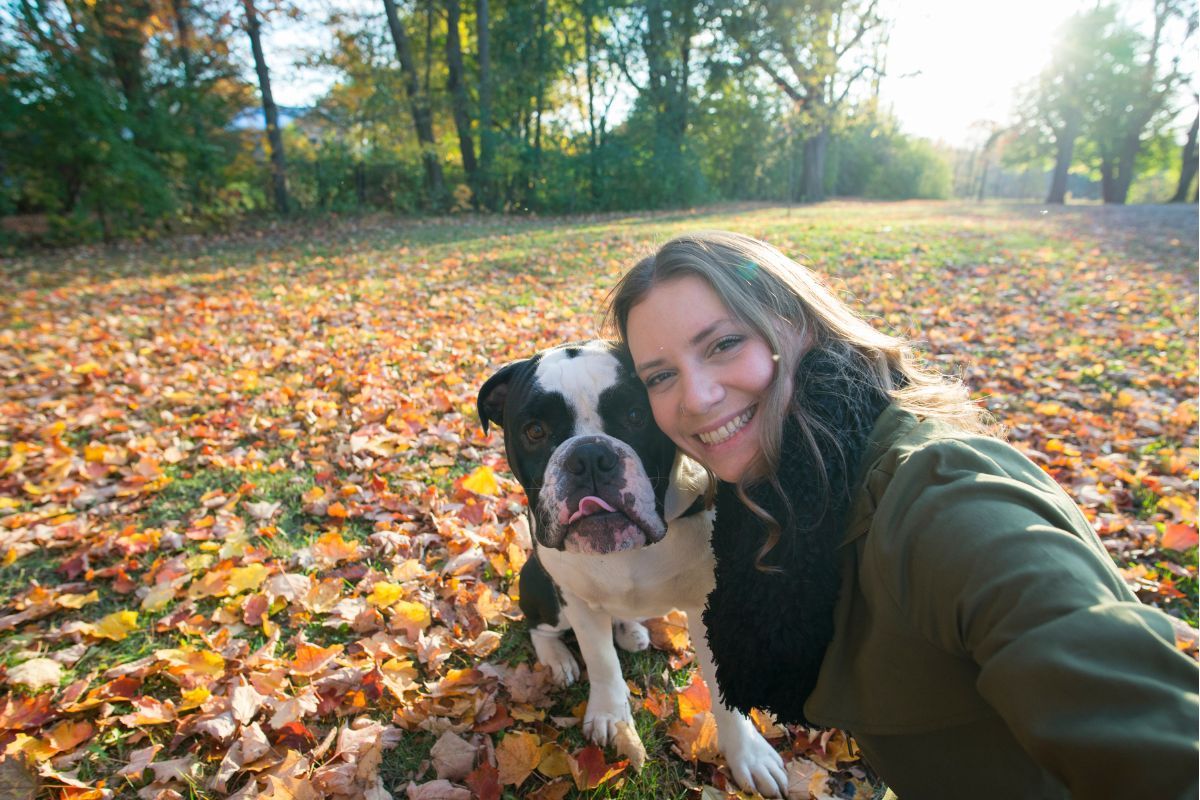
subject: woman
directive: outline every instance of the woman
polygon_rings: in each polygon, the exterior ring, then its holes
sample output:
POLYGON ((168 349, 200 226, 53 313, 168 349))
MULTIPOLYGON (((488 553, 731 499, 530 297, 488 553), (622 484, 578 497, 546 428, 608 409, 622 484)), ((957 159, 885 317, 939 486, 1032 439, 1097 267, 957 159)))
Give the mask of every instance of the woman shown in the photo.
POLYGON ((761 241, 730 233, 702 233, 673 239, 626 274, 611 294, 609 315, 648 390, 655 420, 674 442, 716 476, 716 584, 705 615, 722 698, 735 709, 768 708, 782 720, 851 730, 870 765, 901 798, 1196 797, 1198 711, 1196 664, 1174 647, 1173 627, 1165 614, 1137 602, 1075 504, 1041 469, 996 437, 962 385, 924 369, 904 342, 873 329, 832 294, 811 272, 761 241))

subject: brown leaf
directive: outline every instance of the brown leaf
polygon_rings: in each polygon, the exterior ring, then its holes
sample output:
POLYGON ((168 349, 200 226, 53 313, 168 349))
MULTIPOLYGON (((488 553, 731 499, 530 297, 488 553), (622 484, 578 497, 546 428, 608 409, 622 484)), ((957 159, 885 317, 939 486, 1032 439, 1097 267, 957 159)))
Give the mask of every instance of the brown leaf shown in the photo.
POLYGON ((454 781, 462 780, 474 767, 478 748, 465 741, 452 731, 445 731, 430 751, 433 766, 438 777, 454 781))
POLYGON ((40 788, 40 781, 36 772, 23 759, 11 756, 0 761, 0 797, 13 800, 34 800, 40 788))
POLYGON ((502 784, 520 786, 540 762, 540 739, 536 734, 519 731, 512 731, 507 733, 496 748, 496 757, 499 774, 499 779, 502 784))

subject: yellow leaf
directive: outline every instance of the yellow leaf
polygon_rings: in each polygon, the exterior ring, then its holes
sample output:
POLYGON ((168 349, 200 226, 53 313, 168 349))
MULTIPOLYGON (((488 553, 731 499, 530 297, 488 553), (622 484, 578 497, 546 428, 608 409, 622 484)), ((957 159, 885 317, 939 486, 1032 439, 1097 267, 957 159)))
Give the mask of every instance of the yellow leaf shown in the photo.
POLYGON ((211 695, 210 690, 203 686, 199 686, 190 690, 185 690, 181 692, 183 702, 178 708, 179 711, 187 710, 198 707, 204 703, 211 695))
POLYGON ((196 651, 177 649, 165 649, 154 652, 156 657, 169 663, 168 672, 178 675, 185 674, 195 674, 216 677, 223 675, 225 670, 225 659, 218 653, 207 650, 196 651))
POLYGON ((418 602, 400 601, 394 605, 392 610, 395 619, 403 625, 411 625, 423 630, 431 624, 431 617, 428 608, 418 602))
POLYGON ((129 633, 137 628, 138 622, 138 613, 126 610, 115 612, 104 617, 96 624, 88 627, 86 632, 97 638, 103 638, 120 641, 127 637, 129 633))
POLYGON ((85 594, 63 594, 55 598, 55 604, 61 608, 78 609, 86 605, 100 601, 97 589, 85 594))
POLYGON ((472 472, 462 483, 462 487, 477 494, 496 496, 499 492, 499 487, 495 474, 490 467, 483 465, 472 472))
POLYGON ((166 607, 174 597, 178 588, 174 582, 170 581, 152 586, 142 601, 140 607, 147 612, 154 613, 166 607))
POLYGON ((377 582, 373 587, 372 591, 366 601, 371 605, 381 608, 385 608, 393 604, 399 600, 403 593, 403 587, 399 584, 384 582, 377 582))
POLYGON ((263 582, 267 576, 268 569, 261 563, 257 563, 232 569, 229 576, 228 593, 232 596, 244 591, 257 589, 263 582))

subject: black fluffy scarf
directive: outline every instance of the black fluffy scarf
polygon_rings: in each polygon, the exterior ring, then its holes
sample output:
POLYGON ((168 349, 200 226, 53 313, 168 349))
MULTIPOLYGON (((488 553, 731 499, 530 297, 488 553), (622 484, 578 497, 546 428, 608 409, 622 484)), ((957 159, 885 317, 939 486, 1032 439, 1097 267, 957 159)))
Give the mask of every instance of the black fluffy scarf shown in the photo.
POLYGON ((724 704, 746 713, 753 707, 774 712, 780 722, 807 724, 802 708, 814 687, 823 657, 833 634, 833 613, 841 583, 837 549, 843 538, 859 468, 875 420, 890 402, 886 395, 866 384, 846 377, 840 361, 819 348, 803 356, 796 370, 793 402, 835 435, 816 439, 827 482, 822 481, 817 461, 797 422, 790 416, 784 425, 777 476, 783 495, 765 481, 749 488, 746 495, 780 523, 780 539, 760 563, 779 570, 767 573, 756 567, 757 554, 769 535, 766 523, 747 508, 737 496, 733 484, 718 484, 713 545, 716 558, 716 583, 703 616, 724 704))

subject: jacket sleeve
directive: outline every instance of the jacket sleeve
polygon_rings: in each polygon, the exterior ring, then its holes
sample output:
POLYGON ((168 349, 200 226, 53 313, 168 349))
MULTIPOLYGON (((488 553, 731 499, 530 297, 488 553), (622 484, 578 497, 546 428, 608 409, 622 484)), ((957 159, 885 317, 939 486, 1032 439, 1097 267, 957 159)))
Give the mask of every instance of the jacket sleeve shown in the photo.
POLYGON ((1078 797, 1196 797, 1198 754, 1197 664, 1176 649, 1172 625, 1164 613, 1136 601, 1085 519, 1062 489, 1025 457, 1001 441, 981 439, 938 439, 915 450, 897 466, 890 487, 876 508, 876 523, 884 525, 891 563, 889 592, 917 630, 948 651, 974 660, 979 666, 977 688, 1033 759, 1061 780, 1078 797))

